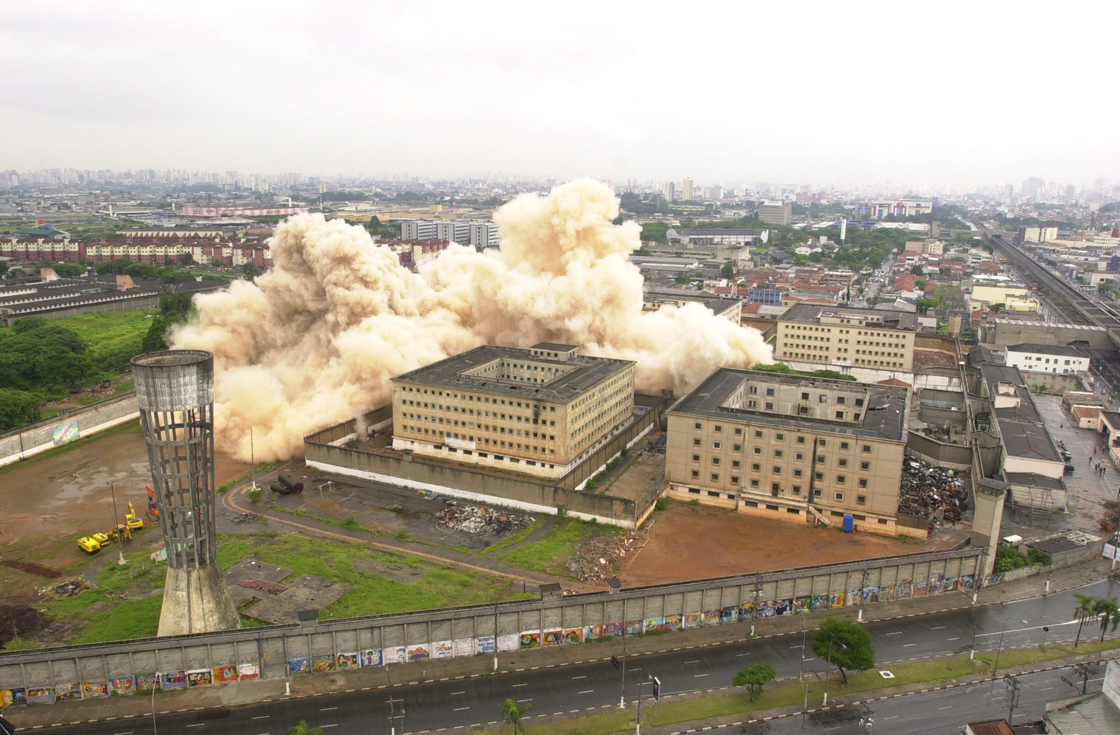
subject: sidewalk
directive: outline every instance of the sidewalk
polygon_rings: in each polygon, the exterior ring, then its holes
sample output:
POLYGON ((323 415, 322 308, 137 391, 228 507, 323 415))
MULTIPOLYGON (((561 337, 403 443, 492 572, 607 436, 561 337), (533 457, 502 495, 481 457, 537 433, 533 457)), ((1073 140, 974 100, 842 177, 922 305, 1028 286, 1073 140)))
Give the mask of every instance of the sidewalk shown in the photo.
MULTIPOLYGON (((10 709, 11 717, 22 729, 99 720, 151 716, 151 696, 144 695, 82 701, 59 702, 52 705, 29 705, 10 709)), ((266 702, 284 697, 285 679, 270 679, 156 694, 156 711, 160 714, 216 707, 227 707, 266 702)), ((554 648, 500 653, 498 675, 534 667, 549 668, 607 660, 622 651, 621 639, 554 648)), ((741 641, 749 635, 749 621, 648 636, 629 636, 626 643, 627 656, 647 655, 685 648, 700 648, 741 641)), ((469 658, 434 660, 392 666, 395 686, 456 679, 469 679, 493 674, 493 656, 479 655, 469 658)), ((291 678, 291 697, 310 697, 388 687, 388 675, 383 667, 312 675, 298 675, 291 678)), ((865 623, 958 610, 971 606, 971 593, 957 592, 904 601, 872 604, 863 609, 865 623)), ((816 629, 825 617, 857 618, 858 608, 844 607, 802 615, 765 618, 755 621, 755 635, 763 638, 816 629)), ((1038 575, 980 590, 978 605, 993 605, 1043 595, 1047 575, 1038 575)), ((1097 581, 1108 576, 1111 562, 1101 559, 1055 571, 1050 578, 1050 593, 1056 593, 1097 581)))

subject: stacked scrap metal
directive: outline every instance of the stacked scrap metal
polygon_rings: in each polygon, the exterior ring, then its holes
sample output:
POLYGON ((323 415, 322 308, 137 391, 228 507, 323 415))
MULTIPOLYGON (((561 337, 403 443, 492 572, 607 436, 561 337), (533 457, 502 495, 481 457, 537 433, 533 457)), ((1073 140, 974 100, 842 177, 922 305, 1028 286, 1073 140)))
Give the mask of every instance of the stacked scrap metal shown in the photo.
POLYGON ((968 509, 968 495, 964 483, 953 470, 938 468, 923 461, 907 458, 903 465, 903 475, 898 508, 899 513, 928 519, 931 529, 946 523, 955 523, 960 521, 963 514, 968 509))
POLYGON ((472 534, 504 535, 525 526, 533 520, 533 518, 501 510, 497 510, 471 505, 454 504, 448 506, 436 514, 437 524, 443 527, 472 534))

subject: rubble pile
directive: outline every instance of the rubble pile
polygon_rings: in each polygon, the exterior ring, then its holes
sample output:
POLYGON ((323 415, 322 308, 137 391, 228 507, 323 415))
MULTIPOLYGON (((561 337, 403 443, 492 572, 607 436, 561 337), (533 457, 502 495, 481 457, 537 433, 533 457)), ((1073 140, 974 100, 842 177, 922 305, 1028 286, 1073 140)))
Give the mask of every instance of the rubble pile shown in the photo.
POLYGON ((903 462, 903 475, 898 509, 900 513, 929 519, 930 529, 935 528, 945 523, 955 523, 960 521, 963 513, 968 507, 968 495, 964 484, 953 470, 938 468, 919 460, 908 458, 903 462))
POLYGON ((256 514, 249 512, 237 514, 231 517, 232 523, 239 524, 255 523, 258 518, 256 514))
POLYGON ((473 505, 453 504, 436 513, 436 523, 445 528, 473 534, 484 534, 496 536, 504 535, 524 527, 533 521, 531 517, 500 510, 495 510, 473 505))
POLYGON ((632 532, 626 534, 597 536, 576 546, 572 555, 566 563, 567 571, 580 582, 597 583, 617 574, 620 561, 628 555, 636 552, 642 545, 642 535, 632 532))

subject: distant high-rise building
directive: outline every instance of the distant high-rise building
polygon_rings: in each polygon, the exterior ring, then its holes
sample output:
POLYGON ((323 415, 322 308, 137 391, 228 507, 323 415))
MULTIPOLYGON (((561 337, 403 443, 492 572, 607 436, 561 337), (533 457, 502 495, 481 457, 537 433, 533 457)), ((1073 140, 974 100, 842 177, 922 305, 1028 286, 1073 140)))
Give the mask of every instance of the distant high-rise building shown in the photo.
POLYGON ((763 201, 759 203, 758 216, 763 223, 775 225, 786 226, 792 224, 792 202, 785 202, 763 201))
POLYGON ((471 244, 471 223, 464 220, 435 221, 435 239, 444 240, 464 245, 471 244))
POLYGON ((498 228, 495 223, 487 221, 488 222, 470 222, 470 235, 469 244, 480 249, 488 247, 498 247, 500 242, 499 237, 498 228))
POLYGON ((1026 200, 1034 200, 1042 197, 1045 187, 1045 182, 1042 178, 1032 176, 1023 181, 1020 193, 1022 198, 1026 200))
POLYGON ((410 220, 401 222, 401 240, 425 240, 435 238, 435 223, 431 221, 419 220, 410 220))
POLYGON ((685 178, 682 182, 682 199, 685 201, 691 201, 694 199, 693 182, 691 178, 685 178))
POLYGON ((675 184, 672 182, 666 182, 663 187, 663 196, 666 201, 671 202, 675 201, 675 184))

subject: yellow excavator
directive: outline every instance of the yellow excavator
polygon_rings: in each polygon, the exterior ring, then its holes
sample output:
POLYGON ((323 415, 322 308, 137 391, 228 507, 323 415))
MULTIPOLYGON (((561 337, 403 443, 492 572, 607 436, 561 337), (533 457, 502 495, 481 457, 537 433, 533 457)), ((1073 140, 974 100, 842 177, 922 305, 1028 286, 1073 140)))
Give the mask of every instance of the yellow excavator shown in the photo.
POLYGON ((111 542, 115 541, 123 543, 131 540, 133 530, 143 529, 144 522, 136 514, 133 504, 128 501, 129 511, 124 522, 108 532, 98 532, 88 536, 79 538, 77 543, 80 548, 88 554, 97 553, 111 542))

